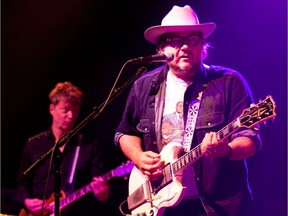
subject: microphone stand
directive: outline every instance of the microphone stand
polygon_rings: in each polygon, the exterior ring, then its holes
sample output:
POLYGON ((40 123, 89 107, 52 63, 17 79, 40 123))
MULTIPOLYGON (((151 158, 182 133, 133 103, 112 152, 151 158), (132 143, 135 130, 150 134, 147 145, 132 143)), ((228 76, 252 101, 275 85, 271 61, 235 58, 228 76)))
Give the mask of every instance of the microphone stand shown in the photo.
POLYGON ((77 134, 80 130, 92 120, 96 118, 107 104, 108 104, 123 92, 123 90, 131 84, 136 79, 147 71, 147 66, 141 66, 136 72, 133 77, 132 77, 120 87, 113 89, 111 96, 98 107, 94 107, 92 112, 86 118, 70 131, 62 136, 55 145, 55 146, 51 148, 48 152, 44 154, 27 169, 21 174, 26 176, 37 168, 41 164, 52 154, 55 163, 55 167, 54 190, 54 203, 55 203, 54 207, 55 209, 54 216, 60 216, 60 208, 61 186, 61 163, 63 154, 60 152, 59 148, 69 141, 73 136, 77 134))

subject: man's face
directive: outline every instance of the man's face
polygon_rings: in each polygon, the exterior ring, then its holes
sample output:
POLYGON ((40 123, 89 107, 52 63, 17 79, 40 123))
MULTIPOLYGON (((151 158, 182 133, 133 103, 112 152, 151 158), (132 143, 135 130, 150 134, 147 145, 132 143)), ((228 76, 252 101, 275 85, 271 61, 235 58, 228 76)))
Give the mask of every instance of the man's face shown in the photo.
POLYGON ((182 113, 183 111, 183 102, 181 101, 182 102, 178 102, 176 106, 176 112, 178 113, 182 113))
POLYGON ((73 129, 75 123, 79 115, 80 109, 80 105, 77 105, 73 104, 65 99, 63 97, 57 105, 50 104, 50 112, 52 116, 53 122, 53 126, 54 126, 61 130, 66 132, 72 129, 73 129))
POLYGON ((172 61, 168 63, 171 69, 177 74, 174 75, 184 78, 187 76, 196 75, 194 74, 198 71, 202 61, 203 41, 202 35, 200 32, 190 31, 185 31, 181 32, 173 33, 168 34, 161 45, 162 51, 169 51, 175 55, 172 61))

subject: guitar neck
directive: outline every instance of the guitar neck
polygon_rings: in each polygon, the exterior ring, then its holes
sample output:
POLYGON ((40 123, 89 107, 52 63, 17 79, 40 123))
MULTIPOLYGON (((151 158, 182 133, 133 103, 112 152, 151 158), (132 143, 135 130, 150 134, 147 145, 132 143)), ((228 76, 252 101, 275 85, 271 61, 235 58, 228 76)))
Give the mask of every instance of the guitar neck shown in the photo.
MULTIPOLYGON (((70 194, 66 197, 60 200, 60 209, 61 209, 67 206, 73 202, 79 199, 87 194, 92 191, 91 185, 91 181, 90 183, 86 185, 81 188, 70 194)), ((114 172, 112 171, 114 170, 110 171, 101 176, 105 181, 108 181, 114 177, 114 172)), ((54 206, 54 202, 50 204, 51 209, 54 213, 54 209, 52 210, 52 209, 54 206)))
MULTIPOLYGON (((200 144, 195 147, 182 156, 176 161, 172 164, 172 168, 174 173, 176 174, 177 172, 181 170, 185 167, 191 164, 202 157, 201 144, 200 144)), ((220 141, 226 138, 230 135, 240 127, 239 120, 239 118, 238 118, 233 121, 218 131, 216 134, 218 141, 220 141)))
POLYGON ((60 200, 60 209, 61 209, 67 206, 73 202, 79 199, 85 195, 92 191, 92 189, 90 185, 92 183, 90 183, 81 188, 77 190, 63 199, 60 200))

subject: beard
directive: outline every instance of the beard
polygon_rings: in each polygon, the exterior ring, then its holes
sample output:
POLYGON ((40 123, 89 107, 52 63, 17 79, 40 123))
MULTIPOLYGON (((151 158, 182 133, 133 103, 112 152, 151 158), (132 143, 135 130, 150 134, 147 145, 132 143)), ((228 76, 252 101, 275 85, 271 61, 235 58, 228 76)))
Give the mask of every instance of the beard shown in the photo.
POLYGON ((195 62, 192 64, 183 66, 176 64, 175 64, 171 62, 169 65, 170 68, 177 77, 187 79, 191 79, 198 73, 200 66, 200 61, 196 62, 195 62))

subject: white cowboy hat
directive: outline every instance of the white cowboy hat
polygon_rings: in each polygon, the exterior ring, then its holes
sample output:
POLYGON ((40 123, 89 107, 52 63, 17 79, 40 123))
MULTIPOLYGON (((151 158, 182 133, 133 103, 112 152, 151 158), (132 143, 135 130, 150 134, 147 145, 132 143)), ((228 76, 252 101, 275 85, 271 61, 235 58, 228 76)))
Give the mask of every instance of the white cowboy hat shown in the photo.
POLYGON ((214 30, 216 26, 215 23, 206 23, 200 24, 197 15, 194 11, 190 6, 187 5, 183 7, 175 6, 174 5, 171 11, 164 17, 160 25, 153 26, 147 29, 144 34, 145 39, 154 44, 157 44, 160 37, 161 36, 168 33, 183 31, 191 31, 189 30, 201 31, 203 35, 204 39, 206 39, 214 30))

